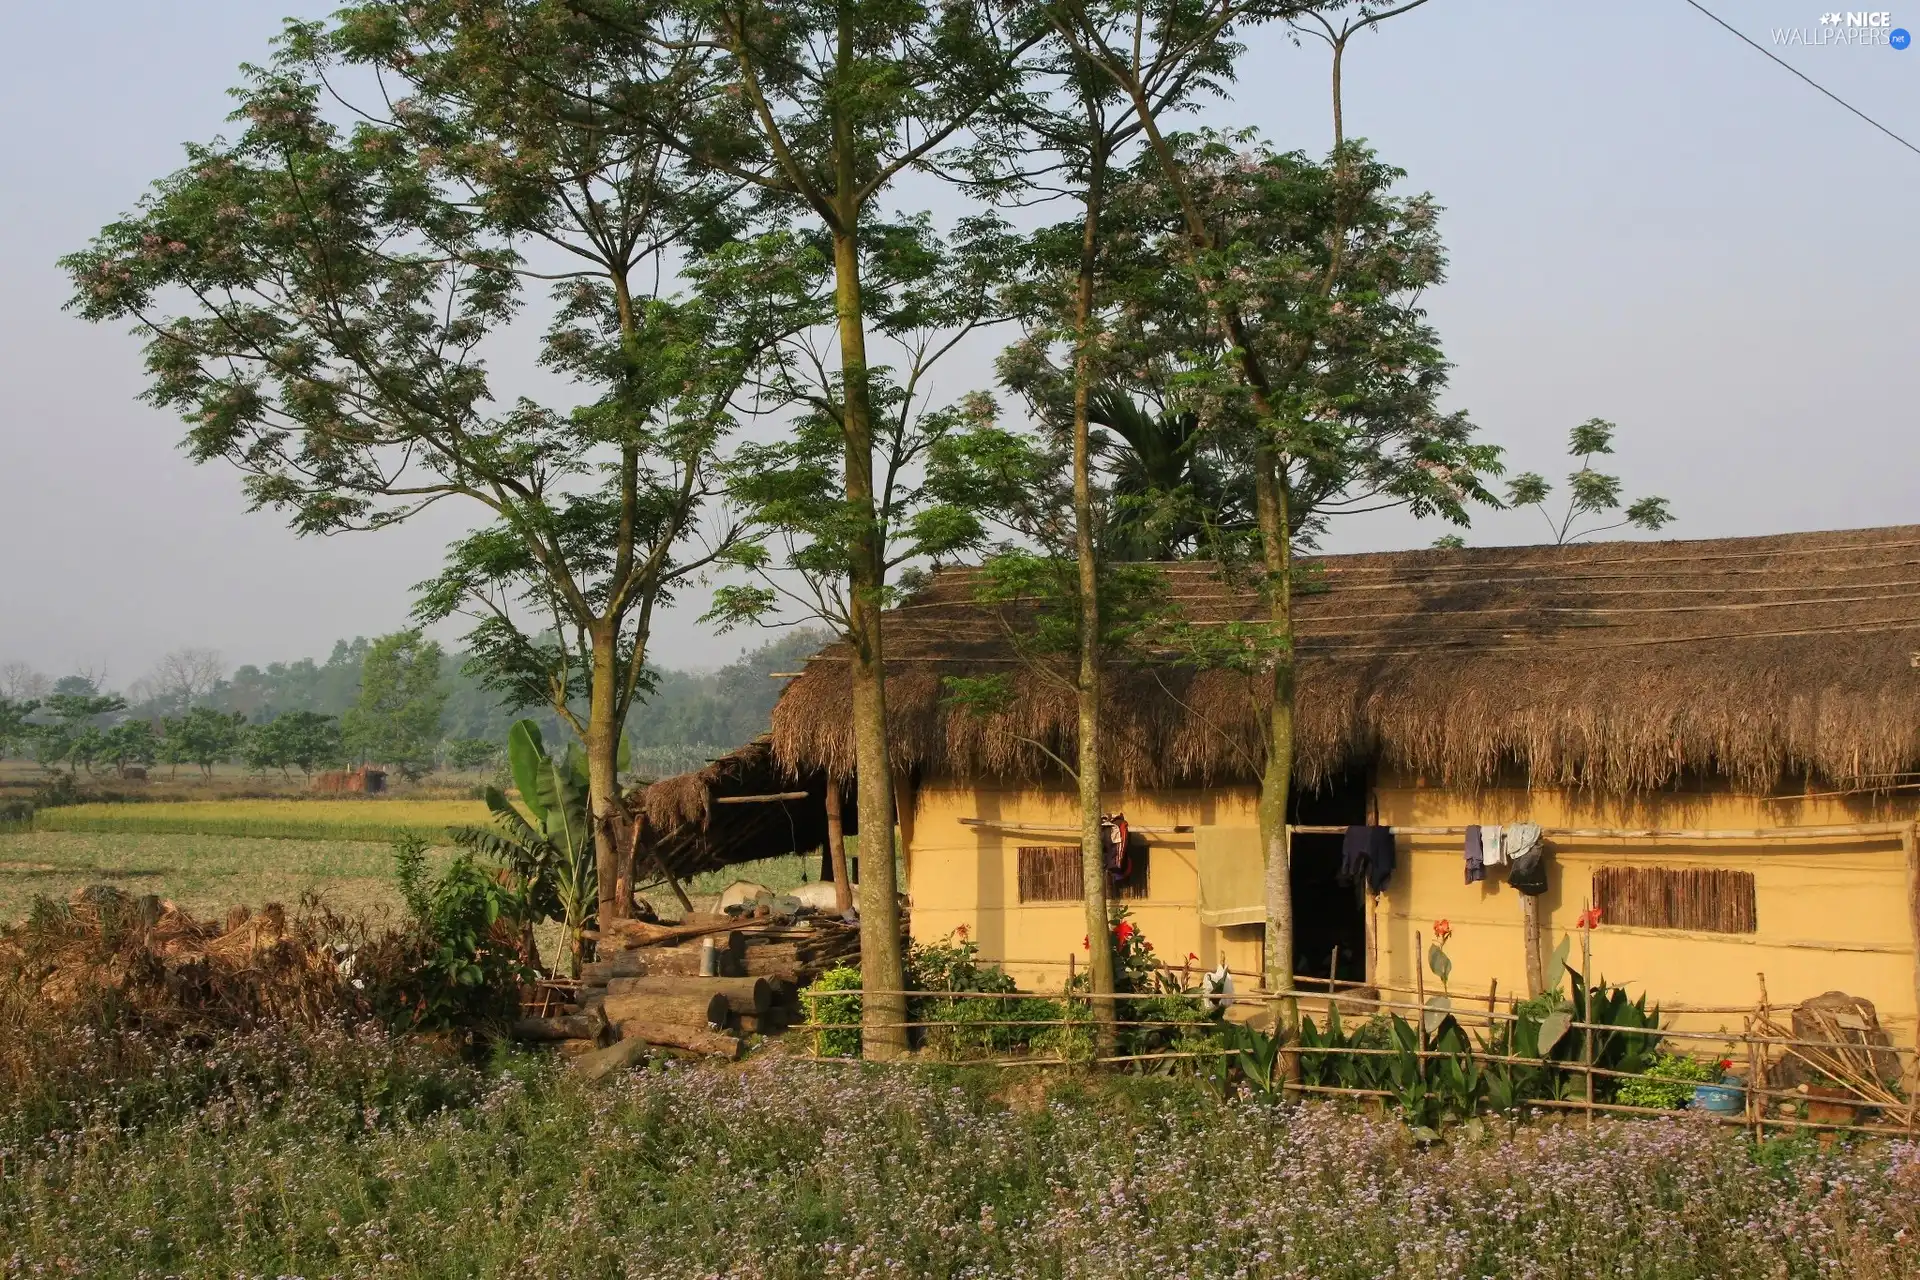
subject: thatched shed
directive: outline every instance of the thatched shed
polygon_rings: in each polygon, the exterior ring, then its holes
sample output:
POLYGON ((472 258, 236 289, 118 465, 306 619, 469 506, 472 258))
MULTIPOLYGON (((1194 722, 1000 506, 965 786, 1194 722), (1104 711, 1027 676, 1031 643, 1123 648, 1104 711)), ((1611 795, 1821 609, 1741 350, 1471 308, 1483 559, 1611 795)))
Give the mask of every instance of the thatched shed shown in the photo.
MULTIPOLYGON (((1297 596, 1296 773, 1310 785, 1355 764, 1380 764, 1448 786, 1489 784, 1519 768, 1532 783, 1624 792, 1666 787, 1688 776, 1715 775, 1756 790, 1808 775, 1842 788, 1872 787, 1920 764, 1920 525, 1704 541, 1414 551, 1317 557, 1301 566, 1297 596)), ((1047 779, 1052 769, 1032 738, 1070 759, 1076 720, 1071 686, 1021 660, 1008 636, 1024 625, 1020 609, 976 604, 977 572, 955 568, 936 573, 928 590, 886 617, 887 692, 895 762, 950 777, 1047 779), (1003 715, 954 710, 943 696, 947 677, 1004 674, 1018 693, 1003 715)), ((1166 648, 1148 660, 1118 664, 1108 677, 1105 754, 1117 784, 1132 788, 1215 785, 1253 779, 1262 763, 1268 699, 1260 676, 1185 666, 1166 648)), ((838 645, 813 658, 774 711, 772 747, 784 767, 853 771, 847 665, 838 645)), ((1203 629, 1259 618, 1256 581, 1204 563, 1165 566, 1168 595, 1188 624, 1203 629)))
POLYGON ((790 853, 804 854, 821 848, 826 839, 825 774, 818 770, 789 770, 775 762, 768 737, 764 736, 708 763, 705 767, 652 783, 629 801, 644 820, 639 871, 644 875, 657 858, 681 880, 718 868, 790 853))
MULTIPOLYGON (((1751 1005, 1761 971, 1781 1002, 1837 988, 1869 997, 1909 1041, 1920 996, 1920 846, 1913 827, 1920 779, 1920 525, 1735 539, 1421 551, 1316 557, 1297 576, 1296 784, 1289 811, 1297 972, 1410 984, 1422 960, 1417 934, 1449 919, 1454 990, 1525 992, 1543 957, 1589 905, 1603 908, 1595 966, 1669 1004, 1751 1005), (1552 875, 1546 893, 1528 898, 1498 872, 1477 880, 1462 864, 1466 829, 1523 822, 1544 828, 1552 875), (1337 876, 1345 828, 1370 823, 1390 827, 1398 864, 1385 893, 1370 896, 1337 876)), ((1026 984, 1057 984, 1081 948, 1076 797, 1052 756, 1073 759, 1076 716, 1069 665, 1030 652, 1034 603, 981 604, 979 571, 947 568, 885 620, 889 725, 915 936, 937 938, 958 927, 1026 984), (988 713, 953 699, 951 677, 1002 676, 1009 697, 988 713)), ((1264 905, 1256 810, 1268 708, 1263 675, 1182 662, 1182 638, 1170 627, 1150 649, 1111 666, 1103 697, 1107 801, 1150 840, 1146 863, 1115 889, 1161 954, 1258 971, 1264 905)), ((774 709, 769 768, 807 775, 854 772, 847 654, 836 645, 810 660, 774 709)), ((1205 563, 1164 566, 1167 599, 1189 633, 1225 635, 1263 612, 1256 579, 1205 563)))

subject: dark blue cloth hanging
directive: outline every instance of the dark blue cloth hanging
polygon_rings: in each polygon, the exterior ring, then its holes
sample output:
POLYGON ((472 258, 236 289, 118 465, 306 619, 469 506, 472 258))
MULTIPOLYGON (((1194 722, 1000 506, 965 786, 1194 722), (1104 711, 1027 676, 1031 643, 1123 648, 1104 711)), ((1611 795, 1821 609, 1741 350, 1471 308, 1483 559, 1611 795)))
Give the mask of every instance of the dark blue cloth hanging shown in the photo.
POLYGON ((1364 880, 1370 892, 1376 894, 1384 892, 1390 880, 1395 864, 1395 845, 1392 829, 1386 826, 1356 825, 1348 828, 1343 838, 1341 866, 1337 878, 1341 884, 1350 884, 1364 880))
POLYGON ((1470 884, 1486 880, 1481 827, 1477 825, 1469 825, 1465 828, 1464 847, 1465 873, 1465 882, 1470 884))

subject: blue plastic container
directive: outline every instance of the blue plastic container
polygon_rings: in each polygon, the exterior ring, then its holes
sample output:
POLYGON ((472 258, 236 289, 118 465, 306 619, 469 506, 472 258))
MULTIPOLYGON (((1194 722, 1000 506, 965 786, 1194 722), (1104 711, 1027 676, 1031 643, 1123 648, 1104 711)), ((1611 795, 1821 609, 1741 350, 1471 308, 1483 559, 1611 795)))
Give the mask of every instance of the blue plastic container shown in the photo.
POLYGON ((1737 1076, 1724 1076, 1719 1084, 1701 1084, 1695 1087, 1692 1104, 1695 1109, 1721 1114, 1740 1113, 1744 1107, 1744 1081, 1737 1076))

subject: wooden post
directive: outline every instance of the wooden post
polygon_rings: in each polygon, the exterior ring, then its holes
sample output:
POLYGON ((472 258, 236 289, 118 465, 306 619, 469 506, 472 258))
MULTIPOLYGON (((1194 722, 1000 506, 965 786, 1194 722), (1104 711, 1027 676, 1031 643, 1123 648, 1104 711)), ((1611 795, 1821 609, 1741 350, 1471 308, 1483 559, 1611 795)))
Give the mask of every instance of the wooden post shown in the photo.
POLYGON ((1367 919, 1367 936, 1366 979, 1368 984, 1377 988, 1381 981, 1379 966, 1379 894, 1369 894, 1369 911, 1367 919))
MULTIPOLYGON (((1418 1043, 1423 1054, 1427 1046, 1427 1033, 1425 1024, 1426 1012, 1426 1001, 1424 983, 1425 962, 1423 934, 1416 929, 1414 953, 1416 976, 1418 1043)), ((1420 1063, 1424 1073, 1424 1058, 1420 1063)))
POLYGON ((828 845, 832 878, 835 889, 836 910, 844 918, 853 906, 852 888, 848 876, 840 779, 836 773, 829 772, 826 785, 825 804, 828 845))
POLYGON ((1330 968, 1328 990, 1330 1000, 1337 990, 1338 976, 1338 964, 1340 953, 1340 947, 1336 944, 1332 949, 1330 960, 1330 968))
POLYGON ((1745 1020, 1745 1045, 1748 1068, 1748 1077, 1745 1097, 1747 1114, 1751 1135, 1756 1142, 1764 1135, 1762 1126, 1766 1099, 1762 1091, 1764 1087, 1764 1073, 1754 1036, 1756 1019, 1750 1014, 1745 1020))
POLYGON ((1529 999, 1543 994, 1544 976, 1541 958, 1541 939, 1538 898, 1534 895, 1521 893, 1521 904, 1523 943, 1525 954, 1525 975, 1529 999))
MULTIPOLYGON (((1594 1015, 1592 1001, 1595 984, 1592 972, 1591 955, 1591 926, 1583 922, 1581 933, 1582 963, 1581 984, 1584 990, 1582 1001, 1585 1009, 1584 1021, 1588 1024, 1583 1033, 1583 1060, 1585 1071, 1586 1126, 1591 1129, 1595 1098, 1593 1068, 1594 1064, 1594 1015)), ((1583 917, 1590 909, 1590 905, 1583 900, 1583 917)), ((1538 964, 1536 949, 1534 963, 1538 964)))
MULTIPOLYGON (((1489 1043, 1497 1032, 1498 1026, 1496 1017, 1497 1011, 1497 996, 1498 980, 1496 976, 1490 983, 1488 1003, 1488 1021, 1489 1043)), ((1512 1053, 1510 1044, 1507 1053, 1512 1053)))

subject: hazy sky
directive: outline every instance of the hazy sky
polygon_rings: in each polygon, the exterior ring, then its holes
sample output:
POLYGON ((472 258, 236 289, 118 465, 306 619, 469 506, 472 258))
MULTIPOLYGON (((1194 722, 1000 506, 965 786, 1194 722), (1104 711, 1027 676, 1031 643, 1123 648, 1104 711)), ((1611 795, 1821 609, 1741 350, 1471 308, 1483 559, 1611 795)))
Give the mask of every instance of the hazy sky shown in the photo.
MULTIPOLYGON (((1619 469, 1633 493, 1665 494, 1679 517, 1669 536, 1699 537, 1914 521, 1911 481, 1919 457, 1909 362, 1920 334, 1913 225, 1920 208, 1920 160, 1675 0, 1514 3, 1435 0, 1355 45, 1348 55, 1348 124, 1444 204, 1451 277, 1430 304, 1455 370, 1449 405, 1467 409, 1517 468, 1562 473, 1566 429, 1593 415, 1621 424, 1619 469)), ((89 664, 124 686, 174 646, 213 645, 238 663, 323 654, 335 636, 388 631, 404 623, 410 585, 432 573, 453 523, 320 540, 296 540, 270 515, 246 515, 233 473, 184 461, 178 421, 143 406, 136 341, 61 313, 68 287, 54 264, 179 163, 181 142, 219 132, 239 62, 263 59, 286 1, 48 4, 3 0, 0 113, 13 122, 0 147, 0 661, 23 658, 56 673, 89 664)), ((1324 49, 1291 46, 1275 32, 1258 39, 1220 123, 1256 126, 1280 144, 1321 151, 1329 142, 1324 49)), ((1788 61, 1897 131, 1920 143, 1920 48, 1781 47, 1788 61)), ((759 636, 706 636, 688 607, 667 618, 657 656, 670 665, 716 665, 759 636)), ((1709 0, 1709 6, 1765 45, 1776 28, 1817 28, 1822 8, 1809 0, 1709 0)), ((1423 545, 1445 530, 1374 516, 1335 530, 1332 550, 1423 545)), ((1479 517, 1470 542, 1534 542, 1544 527, 1533 512, 1479 517)), ((979 358, 954 370, 951 391, 985 374, 979 358)), ((1920 9, 1892 16, 1920 30, 1920 9)))

